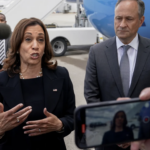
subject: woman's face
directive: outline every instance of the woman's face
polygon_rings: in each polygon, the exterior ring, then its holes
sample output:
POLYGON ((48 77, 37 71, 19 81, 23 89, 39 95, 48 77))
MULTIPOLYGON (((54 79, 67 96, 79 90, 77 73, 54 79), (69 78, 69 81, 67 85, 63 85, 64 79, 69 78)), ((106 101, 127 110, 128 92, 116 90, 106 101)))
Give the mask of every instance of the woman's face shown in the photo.
POLYGON ((120 113, 117 113, 115 121, 115 125, 118 127, 122 127, 124 123, 125 119, 124 113, 122 112, 118 112, 120 113))
POLYGON ((40 25, 37 25, 33 26, 28 26, 25 31, 24 34, 23 40, 20 47, 19 54, 20 52, 20 57, 21 65, 41 65, 42 55, 43 57, 45 46, 45 35, 43 30, 41 26, 40 25))

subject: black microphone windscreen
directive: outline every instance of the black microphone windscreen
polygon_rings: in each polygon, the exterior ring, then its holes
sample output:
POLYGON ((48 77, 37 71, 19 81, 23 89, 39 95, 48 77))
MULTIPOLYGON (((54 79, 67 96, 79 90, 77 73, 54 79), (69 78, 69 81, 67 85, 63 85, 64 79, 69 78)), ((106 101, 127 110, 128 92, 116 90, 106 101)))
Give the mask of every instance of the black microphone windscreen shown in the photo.
POLYGON ((5 39, 6 39, 10 36, 11 32, 11 30, 10 26, 4 23, 0 23, 0 40, 5 39))

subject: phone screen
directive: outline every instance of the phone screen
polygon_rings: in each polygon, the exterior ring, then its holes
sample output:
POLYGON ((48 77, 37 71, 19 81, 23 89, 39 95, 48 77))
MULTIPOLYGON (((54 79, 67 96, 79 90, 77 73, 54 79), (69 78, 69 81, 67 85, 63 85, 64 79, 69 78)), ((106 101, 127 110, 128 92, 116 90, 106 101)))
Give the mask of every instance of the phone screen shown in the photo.
POLYGON ((150 101, 138 101, 138 102, 119 104, 115 104, 107 106, 101 106, 90 108, 85 108, 84 111, 84 116, 83 113, 83 109, 81 115, 81 117, 83 122, 81 124, 81 128, 82 138, 80 138, 80 145, 86 145, 86 147, 91 147, 103 145, 108 145, 112 144, 121 143, 137 140, 146 139, 150 138, 150 101))

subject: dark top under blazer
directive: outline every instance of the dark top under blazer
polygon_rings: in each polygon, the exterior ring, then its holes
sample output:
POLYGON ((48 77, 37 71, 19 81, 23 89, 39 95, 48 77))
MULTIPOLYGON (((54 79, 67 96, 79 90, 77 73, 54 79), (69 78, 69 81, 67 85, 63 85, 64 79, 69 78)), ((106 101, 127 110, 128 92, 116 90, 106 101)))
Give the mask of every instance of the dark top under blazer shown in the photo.
MULTIPOLYGON (((44 91, 45 103, 47 110, 57 116, 62 122, 64 126, 64 131, 63 133, 59 133, 55 132, 48 133, 48 137, 47 139, 49 142, 47 149, 51 150, 58 149, 65 150, 66 148, 64 142, 63 137, 67 136, 74 128, 73 125, 73 114, 75 107, 75 97, 73 89, 73 86, 69 76, 68 72, 65 68, 61 67, 57 67, 57 69, 55 70, 47 69, 49 68, 45 67, 44 66, 43 71, 44 91), (53 89, 57 89, 57 91, 53 91, 53 89)), ((18 104, 23 102, 23 96, 22 94, 20 81, 19 74, 14 75, 16 76, 10 77, 8 76, 7 72, 4 71, 0 73, 0 100, 4 105, 4 110, 6 111, 12 108, 18 104)), ((24 150, 25 145, 29 144, 25 142, 21 140, 21 137, 18 137, 18 139, 14 138, 15 134, 14 129, 6 132, 4 137, 0 140, 0 150, 21 150, 19 149, 24 150)))
MULTIPOLYGON (((84 85, 84 95, 87 102, 88 103, 90 103, 104 101, 116 100, 119 97, 125 97, 123 91, 122 83, 120 73, 120 68, 119 68, 117 51, 116 42, 116 37, 113 37, 104 42, 95 45, 91 47, 87 64, 85 80, 84 85)), ((136 62, 134 71, 128 95, 128 97, 135 98, 133 97, 138 97, 140 93, 144 88, 149 87, 150 87, 150 39, 149 39, 139 36, 139 44, 136 62)), ((100 149, 103 150, 103 148, 100 149)))

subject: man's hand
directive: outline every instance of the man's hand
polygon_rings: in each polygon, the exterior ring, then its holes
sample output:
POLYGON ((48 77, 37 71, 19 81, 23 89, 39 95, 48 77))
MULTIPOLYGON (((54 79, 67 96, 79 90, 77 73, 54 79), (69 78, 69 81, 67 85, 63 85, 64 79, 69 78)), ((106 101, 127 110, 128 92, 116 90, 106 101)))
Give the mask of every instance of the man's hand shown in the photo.
POLYGON ((45 114, 47 118, 41 120, 33 121, 29 121, 26 123, 27 125, 28 126, 24 126, 23 129, 27 130, 23 133, 28 134, 30 135, 28 136, 36 136, 40 135, 54 131, 58 131, 61 130, 61 129, 63 126, 62 122, 54 115, 48 112, 46 108, 44 108, 44 114, 45 114))
POLYGON ((131 150, 140 150, 138 149, 143 150, 149 150, 150 148, 150 139, 148 140, 146 140, 134 142, 131 143, 131 150))
POLYGON ((143 90, 142 91, 139 97, 141 100, 146 100, 150 99, 150 88, 146 88, 143 90))
POLYGON ((129 100, 131 98, 127 97, 120 97, 116 100, 118 101, 123 100, 129 100))
MULTIPOLYGON (((145 140, 137 142, 132 142, 131 145, 131 150, 140 150, 138 149, 145 150, 149 150, 150 148, 150 138, 149 140, 145 140)), ((141 100, 146 100, 150 99, 150 88, 145 88, 141 93, 139 97, 141 100)))
POLYGON ((2 103, 0 103, 0 135, 3 135, 5 132, 10 130, 16 127, 25 121, 25 120, 31 112, 32 111, 31 106, 25 108, 19 111, 17 111, 23 107, 23 104, 19 104, 11 109, 5 112, 4 111, 4 107, 2 103))

